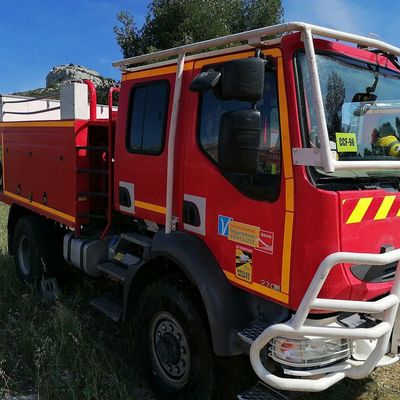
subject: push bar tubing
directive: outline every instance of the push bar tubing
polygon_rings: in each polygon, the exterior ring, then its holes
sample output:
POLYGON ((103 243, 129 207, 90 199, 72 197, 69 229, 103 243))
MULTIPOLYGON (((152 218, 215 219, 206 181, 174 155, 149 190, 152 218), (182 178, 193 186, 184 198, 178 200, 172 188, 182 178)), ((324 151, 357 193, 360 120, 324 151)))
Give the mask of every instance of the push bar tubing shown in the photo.
MULTIPOLYGON (((332 268, 336 265, 342 263, 370 265, 385 265, 400 261, 400 249, 397 249, 383 254, 358 253, 342 252, 334 253, 328 256, 323 260, 315 274, 315 276, 305 294, 291 323, 294 329, 299 329, 304 323, 311 309, 317 305, 314 302, 318 295, 324 283, 332 268)), ((392 293, 399 298, 400 292, 399 287, 400 271, 396 271, 395 280, 392 289, 392 293)))
MULTIPOLYGON (((399 265, 397 268, 394 282, 391 290, 391 294, 371 304, 366 303, 329 299, 316 299, 332 268, 341 263, 376 265, 384 266, 400 260, 400 248, 383 254, 339 252, 329 255, 322 261, 302 300, 295 315, 289 322, 273 325, 267 328, 253 343, 250 350, 250 357, 253 368, 257 375, 266 383, 278 389, 298 391, 320 391, 325 389, 347 376, 354 379, 360 379, 370 374, 388 351, 391 333, 394 332, 394 339, 399 337, 393 330, 399 327, 399 322, 396 317, 398 310, 400 291, 400 276, 399 265), (308 336, 345 338, 352 339, 377 339, 377 344, 369 356, 361 365, 354 367, 345 364, 342 371, 333 372, 315 380, 309 380, 278 377, 264 367, 261 361, 260 352, 271 340, 278 336, 293 338, 308 336), (341 311, 350 311, 357 312, 370 311, 383 312, 382 322, 371 328, 348 328, 324 326, 308 326, 304 324, 311 309, 316 309, 321 302, 323 310, 332 305, 332 310, 337 310, 342 307, 341 311)), ((392 342, 392 354, 394 349, 392 342)))

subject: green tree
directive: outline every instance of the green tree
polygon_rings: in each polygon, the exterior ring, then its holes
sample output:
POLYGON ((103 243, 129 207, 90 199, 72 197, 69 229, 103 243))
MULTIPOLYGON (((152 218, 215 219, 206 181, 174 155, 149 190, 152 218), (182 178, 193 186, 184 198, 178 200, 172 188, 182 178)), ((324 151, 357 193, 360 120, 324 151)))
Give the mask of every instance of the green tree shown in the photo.
POLYGON ((138 28, 131 13, 122 10, 117 16, 119 24, 114 27, 117 42, 120 47, 125 58, 150 52, 169 48, 247 30, 275 24, 282 22, 283 10, 280 0, 153 0, 149 5, 146 19, 142 28, 138 28))

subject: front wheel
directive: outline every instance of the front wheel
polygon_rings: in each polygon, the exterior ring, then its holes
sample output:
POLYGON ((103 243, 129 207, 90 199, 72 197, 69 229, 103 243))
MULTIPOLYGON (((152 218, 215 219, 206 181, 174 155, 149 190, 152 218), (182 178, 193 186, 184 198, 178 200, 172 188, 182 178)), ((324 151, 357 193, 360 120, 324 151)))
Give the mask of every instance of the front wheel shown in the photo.
POLYGON ((150 383, 153 389, 158 395, 175 399, 212 399, 215 387, 215 361, 208 330, 208 326, 199 306, 199 300, 194 296, 189 295, 189 291, 184 289, 184 284, 178 280, 160 280, 150 285, 142 295, 135 321, 136 352, 146 375, 150 378, 150 383))

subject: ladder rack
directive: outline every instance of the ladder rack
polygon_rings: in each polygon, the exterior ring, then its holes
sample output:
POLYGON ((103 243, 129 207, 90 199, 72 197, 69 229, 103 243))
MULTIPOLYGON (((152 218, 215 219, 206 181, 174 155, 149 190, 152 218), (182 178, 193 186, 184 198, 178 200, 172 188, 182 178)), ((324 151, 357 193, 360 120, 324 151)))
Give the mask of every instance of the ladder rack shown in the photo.
MULTIPOLYGON (((399 163, 395 161, 352 161, 351 163, 343 161, 336 161, 331 151, 322 96, 314 47, 313 35, 339 40, 377 49, 397 56, 400 55, 400 48, 391 45, 379 40, 371 38, 300 22, 290 22, 267 27, 265 27, 190 44, 137 56, 114 62, 113 66, 118 67, 123 71, 128 71, 129 66, 160 61, 176 56, 175 62, 177 67, 170 126, 168 138, 167 184, 165 232, 169 233, 175 229, 175 219, 172 213, 172 207, 174 179, 175 143, 177 121, 181 92, 181 87, 186 54, 200 51, 237 42, 247 42, 248 46, 257 47, 263 44, 263 38, 295 32, 301 32, 304 43, 312 92, 312 99, 315 111, 320 143, 320 149, 300 148, 292 148, 294 165, 322 166, 325 172, 330 173, 340 169, 363 169, 368 168, 377 170, 382 169, 399 169, 399 163)), ((157 66, 153 64, 146 67, 151 68, 157 66)))

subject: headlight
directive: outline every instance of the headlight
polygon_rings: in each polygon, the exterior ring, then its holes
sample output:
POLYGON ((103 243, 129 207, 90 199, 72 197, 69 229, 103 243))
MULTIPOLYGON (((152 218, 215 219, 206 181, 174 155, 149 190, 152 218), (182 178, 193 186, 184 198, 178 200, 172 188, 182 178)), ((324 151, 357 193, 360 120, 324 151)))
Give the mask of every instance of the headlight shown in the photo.
POLYGON ((347 339, 337 338, 305 338, 300 340, 290 339, 282 337, 275 337, 270 343, 270 356, 279 363, 294 367, 323 367, 338 361, 346 359, 350 357, 350 344, 347 339))

